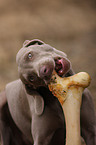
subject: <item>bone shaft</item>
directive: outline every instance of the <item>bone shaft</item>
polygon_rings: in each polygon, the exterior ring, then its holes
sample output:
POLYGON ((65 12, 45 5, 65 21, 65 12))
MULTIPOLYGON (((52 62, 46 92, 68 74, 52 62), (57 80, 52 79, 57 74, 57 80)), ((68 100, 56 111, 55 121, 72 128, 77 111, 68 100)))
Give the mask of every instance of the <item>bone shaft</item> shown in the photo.
POLYGON ((66 127, 66 145, 81 145, 80 127, 80 108, 82 97, 82 93, 83 89, 81 88, 72 88, 72 86, 68 92, 67 97, 67 98, 63 105, 64 115, 65 115, 66 127))

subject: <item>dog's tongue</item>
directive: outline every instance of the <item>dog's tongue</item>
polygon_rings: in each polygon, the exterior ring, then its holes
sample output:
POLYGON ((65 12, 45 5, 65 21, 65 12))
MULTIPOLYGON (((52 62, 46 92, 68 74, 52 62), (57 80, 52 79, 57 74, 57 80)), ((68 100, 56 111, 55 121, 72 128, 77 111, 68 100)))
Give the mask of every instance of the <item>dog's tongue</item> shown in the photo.
POLYGON ((61 59, 57 59, 55 63, 56 63, 56 65, 55 69, 59 76, 61 76, 61 77, 67 73, 70 68, 70 64, 66 59, 62 58, 61 59))

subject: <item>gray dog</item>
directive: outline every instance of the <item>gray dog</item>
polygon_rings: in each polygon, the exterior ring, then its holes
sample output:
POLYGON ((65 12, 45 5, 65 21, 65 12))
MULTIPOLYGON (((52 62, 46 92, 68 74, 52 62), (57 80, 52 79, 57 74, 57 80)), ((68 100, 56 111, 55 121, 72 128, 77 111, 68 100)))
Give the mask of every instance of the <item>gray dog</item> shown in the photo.
MULTIPOLYGON (((74 74, 72 70, 71 64, 67 57, 65 53, 61 52, 39 40, 36 39, 31 41, 26 41, 23 46, 18 53, 16 59, 18 66, 18 70, 20 79, 10 83, 6 85, 5 91, 0 94, 0 121, 1 141, 2 145, 59 145, 65 145, 66 133, 65 122, 63 113, 62 108, 59 102, 56 97, 52 95, 48 88, 48 84, 50 80, 54 68, 60 77, 66 77, 74 74)), ((91 95, 90 94, 87 89, 86 89, 83 95, 81 110, 81 134, 85 141, 87 145, 96 145, 96 125, 95 114, 91 95)))

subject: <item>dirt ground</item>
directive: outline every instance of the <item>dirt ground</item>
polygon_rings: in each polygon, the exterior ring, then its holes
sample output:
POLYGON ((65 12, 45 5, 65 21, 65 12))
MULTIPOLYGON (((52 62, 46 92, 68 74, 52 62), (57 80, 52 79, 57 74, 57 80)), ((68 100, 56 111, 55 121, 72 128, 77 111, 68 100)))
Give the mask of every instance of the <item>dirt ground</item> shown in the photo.
POLYGON ((56 48, 65 52, 68 56, 72 63, 73 68, 76 73, 81 71, 85 71, 89 73, 92 79, 91 84, 89 88, 93 96, 94 103, 96 109, 96 0, 82 0, 84 1, 76 0, 41 0, 43 1, 35 0, 0 0, 0 91, 2 91, 7 83, 14 80, 18 78, 17 66, 15 60, 17 51, 22 47, 23 42, 27 39, 31 40, 32 39, 36 38, 40 39, 56 48))

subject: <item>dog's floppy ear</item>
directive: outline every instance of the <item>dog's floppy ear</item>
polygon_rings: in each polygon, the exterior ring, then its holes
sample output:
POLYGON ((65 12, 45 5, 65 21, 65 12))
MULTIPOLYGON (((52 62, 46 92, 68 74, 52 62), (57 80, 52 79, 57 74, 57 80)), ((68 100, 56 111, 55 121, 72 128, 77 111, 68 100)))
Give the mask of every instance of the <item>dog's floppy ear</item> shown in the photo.
POLYGON ((32 95, 27 93, 26 89, 25 88, 26 95, 29 103, 29 107, 31 112, 36 114, 37 115, 41 115, 43 113, 44 107, 44 101, 42 97, 38 92, 34 91, 33 91, 32 95))
POLYGON ((29 42, 30 44, 30 40, 25 40, 23 44, 23 46, 26 46, 29 42))
POLYGON ((38 95, 35 96, 34 104, 35 112, 37 115, 41 115, 43 113, 44 107, 44 101, 42 97, 38 95))
POLYGON ((25 42, 23 44, 24 47, 28 47, 32 45, 43 45, 44 43, 44 42, 38 39, 34 39, 30 41, 29 40, 25 40, 25 42))

